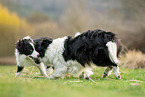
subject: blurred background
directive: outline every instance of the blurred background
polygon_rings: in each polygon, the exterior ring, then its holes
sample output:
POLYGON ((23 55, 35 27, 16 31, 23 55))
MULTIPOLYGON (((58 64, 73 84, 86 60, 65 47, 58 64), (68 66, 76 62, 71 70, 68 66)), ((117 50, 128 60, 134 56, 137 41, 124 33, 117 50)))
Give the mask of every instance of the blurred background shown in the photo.
POLYGON ((124 45, 129 49, 135 49, 142 53, 141 54, 145 53, 145 0, 0 0, 0 64, 15 64, 14 50, 16 41, 27 35, 33 36, 32 38, 46 37, 56 38, 69 35, 72 36, 77 32, 84 32, 88 30, 100 29, 116 33, 124 45))

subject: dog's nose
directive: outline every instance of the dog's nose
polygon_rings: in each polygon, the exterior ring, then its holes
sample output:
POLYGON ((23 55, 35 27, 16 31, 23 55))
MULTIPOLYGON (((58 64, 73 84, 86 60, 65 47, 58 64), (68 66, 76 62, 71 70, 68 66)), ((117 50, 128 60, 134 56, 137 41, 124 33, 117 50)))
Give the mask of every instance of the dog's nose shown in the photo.
POLYGON ((29 57, 33 59, 32 55, 31 57, 30 55, 29 57))

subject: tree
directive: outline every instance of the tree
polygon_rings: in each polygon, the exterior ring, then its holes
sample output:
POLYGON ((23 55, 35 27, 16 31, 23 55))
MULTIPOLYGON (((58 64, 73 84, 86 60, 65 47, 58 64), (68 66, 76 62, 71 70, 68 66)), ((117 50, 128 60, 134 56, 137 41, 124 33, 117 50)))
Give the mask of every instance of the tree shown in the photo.
POLYGON ((18 38, 22 38, 24 36, 28 34, 32 34, 33 30, 31 26, 27 23, 25 19, 19 17, 16 13, 12 13, 5 7, 3 7, 0 3, 0 35, 1 33, 0 38, 0 56, 2 56, 13 55, 14 51, 15 43, 18 38))

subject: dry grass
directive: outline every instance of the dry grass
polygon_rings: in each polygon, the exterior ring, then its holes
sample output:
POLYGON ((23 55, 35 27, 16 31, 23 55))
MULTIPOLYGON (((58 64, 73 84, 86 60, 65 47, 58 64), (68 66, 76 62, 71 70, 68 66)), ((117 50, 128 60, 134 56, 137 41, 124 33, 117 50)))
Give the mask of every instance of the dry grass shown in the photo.
POLYGON ((145 68, 145 53, 144 55, 141 51, 133 50, 128 50, 125 54, 120 57, 121 66, 133 69, 141 68, 145 68))

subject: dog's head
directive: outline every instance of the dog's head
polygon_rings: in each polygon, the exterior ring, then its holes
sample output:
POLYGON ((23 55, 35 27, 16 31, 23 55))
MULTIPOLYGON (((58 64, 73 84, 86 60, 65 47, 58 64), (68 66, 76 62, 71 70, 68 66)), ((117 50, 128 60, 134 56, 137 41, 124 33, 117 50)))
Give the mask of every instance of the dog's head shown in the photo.
POLYGON ((16 45, 16 47, 20 54, 23 54, 33 59, 34 58, 38 58, 39 57, 39 53, 35 50, 34 43, 30 36, 27 36, 17 42, 16 45))

